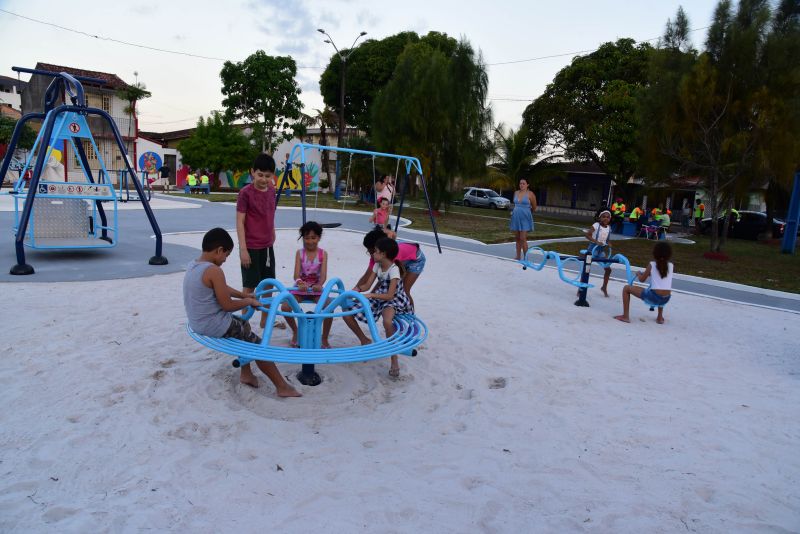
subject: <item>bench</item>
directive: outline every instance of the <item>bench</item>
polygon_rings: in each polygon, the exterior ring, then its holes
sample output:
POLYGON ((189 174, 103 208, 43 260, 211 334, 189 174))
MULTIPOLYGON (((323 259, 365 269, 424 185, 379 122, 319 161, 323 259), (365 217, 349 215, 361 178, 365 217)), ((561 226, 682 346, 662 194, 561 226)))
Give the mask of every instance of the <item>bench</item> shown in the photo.
POLYGON ((210 184, 200 184, 193 186, 186 184, 184 186, 184 191, 186 194, 190 194, 193 192, 197 192, 206 194, 210 194, 210 184))

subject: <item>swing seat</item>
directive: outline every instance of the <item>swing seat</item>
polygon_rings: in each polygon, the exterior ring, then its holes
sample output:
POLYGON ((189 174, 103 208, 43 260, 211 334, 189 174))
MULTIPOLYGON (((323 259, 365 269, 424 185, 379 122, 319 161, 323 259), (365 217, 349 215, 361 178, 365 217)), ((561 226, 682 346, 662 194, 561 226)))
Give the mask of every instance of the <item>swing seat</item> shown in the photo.
MULTIPOLYGON (((255 295, 266 307, 258 308, 268 314, 263 338, 260 345, 233 338, 215 338, 196 333, 187 324, 187 331, 194 340, 211 349, 236 357, 232 366, 237 367, 258 360, 279 363, 310 364, 333 364, 359 362, 383 358, 396 354, 416 356, 416 348, 426 340, 428 333, 427 325, 413 314, 396 314, 393 323, 396 332, 384 340, 380 337, 367 300, 362 294, 352 291, 345 291, 341 279, 333 278, 326 283, 314 312, 303 312, 295 296, 289 293, 297 287, 288 288, 275 279, 266 279, 256 288, 255 295), (321 324, 326 319, 361 313, 365 313, 367 323, 373 342, 367 345, 326 349, 320 348, 321 324), (292 317, 297 321, 299 348, 276 346, 269 344, 276 315, 292 317), (281 309, 283 303, 288 304, 292 311, 285 311, 281 309), (339 294, 329 302, 329 295, 339 294), (337 307, 342 308, 340 312, 335 311, 337 307)), ((256 311, 249 307, 241 316, 247 321, 256 311)))
MULTIPOLYGON (((102 229, 97 223, 96 213, 91 212, 91 203, 86 197, 68 198, 49 198, 43 194, 35 200, 29 225, 25 237, 25 245, 34 249, 75 249, 108 248, 116 246, 115 238, 101 239, 97 231, 102 229)), ((25 204, 25 196, 15 194, 15 201, 25 204)), ((107 230, 112 230, 111 235, 116 237, 115 228, 106 227, 107 230)), ((15 222, 14 233, 18 231, 19 222, 15 222)), ((15 214, 18 218, 19 207, 17 206, 15 214)), ((46 182, 39 182, 47 186, 46 182)), ((92 184, 80 184, 88 186, 92 184)))

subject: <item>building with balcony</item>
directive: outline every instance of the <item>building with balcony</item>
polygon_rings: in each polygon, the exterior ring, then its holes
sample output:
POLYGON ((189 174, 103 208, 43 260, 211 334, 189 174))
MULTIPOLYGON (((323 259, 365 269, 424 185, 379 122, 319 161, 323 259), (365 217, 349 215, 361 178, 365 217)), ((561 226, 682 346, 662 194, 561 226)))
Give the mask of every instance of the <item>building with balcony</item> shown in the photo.
POLYGON ((21 112, 21 103, 22 95, 28 83, 11 77, 0 75, 0 107, 9 107, 18 112, 21 112))
MULTIPOLYGON (((38 62, 35 68, 39 70, 60 72, 103 80, 104 84, 82 82, 88 106, 106 111, 113 119, 125 144, 132 163, 135 167, 137 162, 135 141, 138 135, 138 127, 135 108, 130 110, 130 103, 117 96, 117 91, 129 86, 115 74, 38 62)), ((113 138, 113 134, 106 121, 96 116, 89 116, 88 123, 98 148, 99 155, 87 140, 83 140, 84 147, 90 167, 94 172, 95 178, 100 167, 99 158, 105 163, 106 169, 110 172, 112 181, 116 181, 116 171, 125 170, 124 156, 113 138)), ((47 88, 52 81, 51 77, 34 74, 27 83, 21 99, 22 113, 42 112, 44 107, 44 97, 47 88)), ((65 171, 65 180, 83 181, 84 179, 77 156, 66 141, 61 149, 65 171)), ((63 93, 59 104, 66 100, 63 93)))

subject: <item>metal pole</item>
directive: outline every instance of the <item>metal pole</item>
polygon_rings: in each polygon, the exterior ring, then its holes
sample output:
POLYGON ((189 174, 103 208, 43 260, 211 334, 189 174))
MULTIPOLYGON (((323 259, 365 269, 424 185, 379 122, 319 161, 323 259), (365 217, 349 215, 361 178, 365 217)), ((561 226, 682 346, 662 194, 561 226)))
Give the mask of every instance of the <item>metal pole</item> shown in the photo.
POLYGON ((346 56, 339 55, 342 63, 341 68, 340 100, 339 129, 337 143, 339 147, 342 147, 345 127, 345 88, 346 82, 345 78, 346 74, 346 56))
MULTIPOLYGON (((592 258, 591 250, 586 252, 584 259, 580 282, 583 284, 588 284, 591 270, 592 258)), ((585 285, 579 289, 578 296, 578 300, 573 304, 582 307, 589 307, 589 304, 587 300, 588 287, 585 285)))
POLYGON ((790 254, 794 254, 796 245, 798 229, 798 225, 800 217, 800 172, 796 172, 794 179, 794 185, 786 220, 786 224, 784 228, 784 234, 782 244, 782 253, 790 254))

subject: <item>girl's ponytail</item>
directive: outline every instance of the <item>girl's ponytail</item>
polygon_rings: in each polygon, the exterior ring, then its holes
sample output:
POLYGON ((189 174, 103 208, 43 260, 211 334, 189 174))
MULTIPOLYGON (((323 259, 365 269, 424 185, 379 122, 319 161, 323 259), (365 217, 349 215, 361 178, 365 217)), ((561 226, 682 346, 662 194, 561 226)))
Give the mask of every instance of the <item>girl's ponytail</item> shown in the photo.
POLYGON ((657 270, 662 278, 668 277, 669 272, 669 261, 672 255, 672 249, 668 242, 658 242, 654 247, 653 252, 653 256, 655 260, 657 270))

